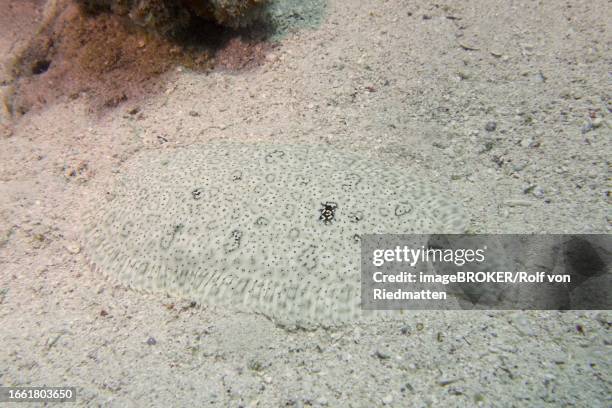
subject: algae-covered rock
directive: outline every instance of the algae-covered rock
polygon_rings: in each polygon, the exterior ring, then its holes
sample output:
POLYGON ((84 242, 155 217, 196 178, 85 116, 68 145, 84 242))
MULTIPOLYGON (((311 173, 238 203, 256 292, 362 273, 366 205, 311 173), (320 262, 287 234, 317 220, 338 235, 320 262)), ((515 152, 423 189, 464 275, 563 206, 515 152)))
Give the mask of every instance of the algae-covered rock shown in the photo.
POLYGON ((76 0, 89 13, 110 12, 126 17, 135 24, 139 26, 163 35, 173 35, 190 26, 197 24, 199 19, 208 20, 223 26, 236 29, 247 26, 261 16, 267 0, 184 0, 180 1, 170 0, 76 0))

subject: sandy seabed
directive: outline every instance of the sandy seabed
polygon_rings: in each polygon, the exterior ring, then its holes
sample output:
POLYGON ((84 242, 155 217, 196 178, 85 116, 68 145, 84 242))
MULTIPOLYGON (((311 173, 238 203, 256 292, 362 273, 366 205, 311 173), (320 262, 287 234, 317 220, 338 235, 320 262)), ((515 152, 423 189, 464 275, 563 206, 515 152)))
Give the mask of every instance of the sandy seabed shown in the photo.
POLYGON ((279 143, 319 143, 361 151, 363 155, 400 166, 451 194, 466 208, 472 232, 507 233, 609 233, 611 220, 609 199, 611 22, 612 10, 606 0, 555 2, 484 0, 434 3, 422 0, 371 2, 329 0, 321 10, 321 21, 289 30, 255 67, 238 71, 214 70, 203 73, 179 67, 158 79, 156 92, 126 100, 99 113, 85 97, 61 97, 15 118, 10 112, 11 84, 9 62, 44 18, 44 0, 2 1, 0 5, 1 111, 0 177, 0 385, 70 385, 78 388, 77 406, 191 406, 256 407, 297 406, 367 407, 378 406, 567 406, 606 407, 611 405, 611 319, 609 311, 407 312, 405 320, 309 331, 286 331, 262 316, 209 307, 192 307, 189 301, 160 295, 144 295, 110 283, 87 267, 80 244, 83 203, 100 191, 124 161, 143 148, 167 148, 216 140, 279 143))

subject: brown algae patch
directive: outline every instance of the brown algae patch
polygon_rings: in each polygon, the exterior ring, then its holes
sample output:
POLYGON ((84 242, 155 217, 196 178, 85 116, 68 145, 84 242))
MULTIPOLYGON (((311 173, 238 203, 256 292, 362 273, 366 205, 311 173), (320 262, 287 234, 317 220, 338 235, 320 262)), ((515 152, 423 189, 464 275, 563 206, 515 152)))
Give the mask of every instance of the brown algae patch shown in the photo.
POLYGON ((85 97, 91 104, 93 111, 99 111, 117 106, 126 100, 137 100, 148 93, 161 91, 166 81, 163 77, 175 67, 180 66, 199 72, 206 72, 219 65, 225 68, 240 69, 255 66, 263 62, 265 52, 271 47, 264 42, 263 36, 240 29, 228 28, 206 20, 199 21, 195 26, 184 27, 182 31, 172 35, 158 32, 148 27, 138 25, 124 15, 103 10, 95 12, 79 6, 71 1, 58 0, 55 12, 45 21, 26 47, 18 55, 13 64, 14 90, 10 105, 13 115, 18 116, 56 101, 85 97))

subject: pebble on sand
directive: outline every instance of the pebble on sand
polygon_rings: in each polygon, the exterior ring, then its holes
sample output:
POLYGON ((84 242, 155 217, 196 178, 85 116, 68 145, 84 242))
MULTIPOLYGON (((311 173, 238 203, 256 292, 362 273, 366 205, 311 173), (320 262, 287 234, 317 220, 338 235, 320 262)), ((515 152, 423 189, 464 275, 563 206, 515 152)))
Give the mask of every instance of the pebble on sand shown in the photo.
POLYGON ((72 241, 69 241, 64 244, 65 249, 70 253, 73 254, 77 255, 76 254, 80 253, 81 249, 80 245, 76 242, 72 241))

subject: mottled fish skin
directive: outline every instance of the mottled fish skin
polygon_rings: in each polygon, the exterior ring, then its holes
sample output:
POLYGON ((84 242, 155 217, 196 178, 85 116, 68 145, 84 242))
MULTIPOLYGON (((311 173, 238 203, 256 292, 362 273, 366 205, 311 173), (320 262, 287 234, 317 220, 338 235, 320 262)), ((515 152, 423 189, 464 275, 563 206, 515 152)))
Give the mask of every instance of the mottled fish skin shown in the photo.
POLYGON ((459 205, 432 186, 424 183, 406 169, 385 166, 373 160, 339 150, 321 146, 242 144, 207 144, 192 147, 141 152, 124 164, 112 192, 87 216, 84 248, 90 263, 110 278, 138 290, 169 293, 207 304, 231 307, 243 311, 260 313, 285 326, 336 325, 361 319, 364 313, 360 307, 360 236, 374 233, 460 233, 466 231, 465 218, 459 205))

